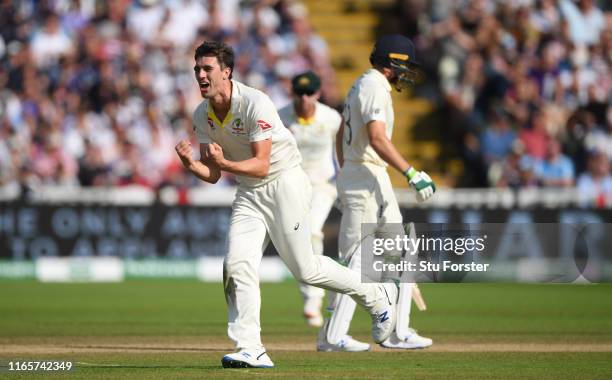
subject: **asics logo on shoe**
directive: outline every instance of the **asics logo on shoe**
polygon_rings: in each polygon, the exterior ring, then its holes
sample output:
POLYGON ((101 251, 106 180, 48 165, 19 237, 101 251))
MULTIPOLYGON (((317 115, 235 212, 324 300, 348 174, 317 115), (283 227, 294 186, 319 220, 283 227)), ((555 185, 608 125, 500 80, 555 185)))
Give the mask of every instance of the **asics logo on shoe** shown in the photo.
POLYGON ((248 358, 252 357, 251 356, 250 354, 246 352, 242 352, 242 355, 248 358))
POLYGON ((299 228, 300 224, 299 222, 294 226, 294 230, 297 230, 299 228))

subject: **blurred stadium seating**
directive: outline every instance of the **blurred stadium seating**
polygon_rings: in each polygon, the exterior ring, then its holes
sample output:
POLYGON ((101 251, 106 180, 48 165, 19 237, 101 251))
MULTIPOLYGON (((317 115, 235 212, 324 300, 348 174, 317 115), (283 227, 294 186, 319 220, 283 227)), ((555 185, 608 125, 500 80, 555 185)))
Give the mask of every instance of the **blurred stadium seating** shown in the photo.
MULTIPOLYGON (((378 33, 399 32, 411 36, 417 44, 428 80, 408 94, 394 94, 397 122, 394 139, 404 155, 418 167, 429 170, 443 187, 577 187, 607 205, 611 196, 612 123, 610 73, 612 38, 612 16, 604 3, 590 0, 536 0, 501 2, 486 0, 438 1, 434 0, 242 1, 147 0, 129 1, 64 0, 60 1, 5 1, 1 3, 0 58, 0 186, 17 186, 28 190, 47 184, 71 187, 143 185, 150 188, 207 186, 184 174, 172 150, 175 141, 189 134, 191 113, 199 99, 190 69, 194 47, 203 39, 222 39, 234 46, 237 53, 235 78, 268 92, 278 107, 288 102, 290 76, 311 67, 323 77, 323 102, 339 107, 351 82, 368 66, 367 54, 378 33)), ((405 188, 405 182, 394 173, 394 185, 405 188)), ((232 176, 225 176, 223 184, 233 186, 232 176)))
POLYGON ((426 169, 438 174, 437 181, 450 187, 578 187, 580 191, 596 193, 598 197, 609 198, 612 185, 609 166, 612 155, 612 123, 610 74, 612 29, 612 15, 609 2, 588 0, 542 0, 512 1, 464 0, 452 2, 440 1, 398 0, 395 5, 380 13, 379 32, 402 32, 414 38, 420 51, 428 81, 415 90, 413 99, 426 100, 430 103, 430 112, 424 112, 399 140, 404 142, 403 151, 409 151, 426 169))
MULTIPOLYGON (((137 184, 155 189, 166 186, 204 186, 183 173, 173 150, 174 144, 191 131, 191 114, 200 99, 192 74, 193 54, 196 45, 207 39, 223 39, 234 47, 236 54, 234 77, 267 92, 279 108, 289 101, 290 77, 311 67, 324 78, 323 97, 329 102, 338 102, 326 44, 310 27, 307 10, 301 3, 284 1, 192 0, 87 1, 1 1, 0 61, 0 186, 17 184, 26 188, 35 188, 40 185, 83 186, 120 186, 137 184)), ((224 183, 230 185, 234 182, 228 176, 224 183)))

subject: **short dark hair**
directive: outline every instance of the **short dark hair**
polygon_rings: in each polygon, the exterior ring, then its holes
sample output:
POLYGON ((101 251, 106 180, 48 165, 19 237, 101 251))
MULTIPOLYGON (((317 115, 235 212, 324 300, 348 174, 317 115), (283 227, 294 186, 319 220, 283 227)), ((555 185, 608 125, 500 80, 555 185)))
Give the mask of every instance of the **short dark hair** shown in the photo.
POLYGON ((232 48, 228 45, 222 42, 212 41, 205 41, 197 47, 195 51, 195 60, 201 57, 216 57, 222 69, 229 67, 231 71, 229 78, 230 80, 232 77, 234 65, 234 53, 232 48))

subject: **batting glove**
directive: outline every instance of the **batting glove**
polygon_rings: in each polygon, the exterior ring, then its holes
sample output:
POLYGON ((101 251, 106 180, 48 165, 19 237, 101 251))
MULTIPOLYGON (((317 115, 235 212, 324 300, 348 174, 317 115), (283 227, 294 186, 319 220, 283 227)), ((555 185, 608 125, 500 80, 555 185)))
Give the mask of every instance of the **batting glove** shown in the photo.
POLYGON ((432 196, 436 192, 436 187, 434 183, 430 177, 426 173, 422 171, 418 172, 412 167, 404 173, 408 180, 409 185, 415 189, 416 193, 416 198, 419 203, 423 202, 432 196))

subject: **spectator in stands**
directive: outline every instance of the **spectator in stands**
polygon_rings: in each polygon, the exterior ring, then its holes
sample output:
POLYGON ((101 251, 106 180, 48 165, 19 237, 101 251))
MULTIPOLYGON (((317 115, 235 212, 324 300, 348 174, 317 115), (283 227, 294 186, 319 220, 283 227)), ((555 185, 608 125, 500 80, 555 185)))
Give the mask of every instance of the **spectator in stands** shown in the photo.
POLYGON ((588 165, 588 171, 579 176, 577 183, 577 190, 581 197, 583 205, 601 208, 612 204, 612 176, 610 173, 610 160, 606 155, 599 151, 595 151, 590 154, 588 165))
POLYGON ((580 173, 587 169, 587 155, 586 136, 590 134, 590 129, 595 128, 594 124, 588 122, 589 119, 585 111, 575 111, 568 119, 563 139, 563 149, 572 160, 574 162, 576 171, 580 173))
POLYGON ((519 133, 519 137, 526 149, 526 153, 530 156, 538 160, 544 159, 551 140, 546 130, 546 123, 545 114, 541 111, 535 111, 531 118, 530 126, 522 128, 519 133))
MULTIPOLYGON (((162 2, 158 0, 138 0, 129 8, 126 19, 128 30, 135 37, 141 41, 147 43, 152 43, 157 38, 166 14, 165 8, 162 2)), ((185 28, 190 27, 186 25, 185 28)))
MULTIPOLYGON (((475 109, 476 99, 485 79, 482 74, 483 66, 483 59, 477 53, 471 53, 465 61, 465 69, 459 77, 447 76, 443 93, 445 104, 445 129, 454 141, 460 148, 460 154, 466 168, 466 174, 462 180, 461 186, 474 186, 478 187, 487 185, 487 165, 484 161, 480 138, 480 121, 475 109)), ((454 59, 448 57, 447 64, 454 65, 454 59)))
POLYGON ((568 187, 573 186, 575 177, 574 166, 572 162, 568 157, 561 153, 561 148, 560 143, 555 140, 550 140, 548 145, 545 159, 537 162, 535 166, 535 173, 543 186, 558 187, 568 187))
POLYGON ((571 68, 563 73, 561 77, 562 84, 564 88, 564 92, 562 101, 565 106, 574 109, 588 104, 589 100, 589 89, 595 89, 599 87, 598 82, 607 80, 606 75, 602 76, 596 72, 590 60, 590 54, 587 48, 583 46, 579 46, 574 49, 570 56, 571 68))
POLYGON ((61 135, 56 131, 48 130, 46 134, 40 137, 42 141, 34 146, 31 163, 33 171, 43 180, 43 183, 59 183, 55 180, 60 179, 62 184, 73 183, 77 172, 77 164, 75 159, 64 152, 61 146, 61 135))
POLYGON ((489 173, 490 178, 496 187, 520 188, 523 184, 523 176, 522 174, 523 170, 521 166, 521 158, 524 152, 524 147, 520 140, 514 140, 511 151, 503 160, 500 165, 493 165, 489 173), (499 174, 495 173, 498 169, 499 174))
POLYGON ((605 19, 603 13, 594 5, 593 0, 580 0, 576 1, 568 0, 559 0, 559 6, 562 13, 568 24, 570 40, 577 45, 590 45, 597 44, 601 33, 605 27, 605 19))
POLYGON ((532 123, 531 117, 536 111, 540 109, 541 103, 539 95, 539 88, 536 80, 520 73, 514 78, 514 82, 505 95, 504 102, 506 109, 515 121, 518 126, 525 127, 529 127, 532 123))
POLYGON ((206 25, 209 19, 208 11, 203 2, 196 0, 177 0, 168 3, 165 16, 160 31, 161 36, 165 42, 178 49, 188 49, 195 39, 197 35, 198 30, 206 25))
POLYGON ((597 150, 607 155, 608 159, 612 160, 612 132, 611 134, 612 123, 608 122, 606 126, 597 124, 595 115, 589 112, 584 112, 584 124, 587 131, 584 137, 584 146, 587 151, 592 151, 597 150))
POLYGON ((102 155, 98 146, 92 144, 87 140, 85 140, 85 148, 83 156, 80 159, 78 163, 79 167, 78 174, 78 179, 81 186, 102 186, 111 185, 108 177, 110 169, 104 162, 102 155))
POLYGON ((42 28, 34 34, 31 43, 31 47, 32 57, 35 63, 39 67, 47 67, 58 62, 60 58, 65 57, 72 53, 73 49, 73 43, 66 33, 62 29, 58 16, 51 11, 44 16, 44 24, 42 28))
POLYGON ((564 56, 565 50, 561 43, 553 41, 546 44, 541 50, 541 55, 539 59, 538 65, 532 68, 529 73, 529 77, 537 82, 540 100, 548 101, 554 101, 558 99, 561 93, 561 85, 560 78, 561 72, 560 61, 564 56))
POLYGON ((5 124, 0 129, 0 186, 8 185, 13 183, 16 173, 16 169, 12 160, 12 152, 9 141, 9 134, 12 133, 12 129, 6 121, 5 124))
POLYGON ((561 22, 560 15, 554 0, 536 0, 535 4, 535 8, 531 15, 530 21, 534 28, 541 34, 553 34, 555 30, 561 22))
POLYGON ((510 152, 501 163, 492 165, 489 172, 489 176, 491 183, 498 187, 507 187, 515 189, 529 187, 538 187, 541 183, 536 174, 536 160, 525 153, 525 148, 522 142, 518 139, 513 142, 510 152))
POLYGON ((498 110, 493 117, 492 115, 492 125, 482 133, 481 140, 482 151, 485 161, 489 164, 502 161, 511 150, 516 137, 515 133, 510 126, 508 121, 504 115, 498 110))
POLYGON ((471 53, 467 58, 465 62, 465 67, 462 76, 456 81, 449 82, 445 90, 446 100, 452 108, 456 110, 462 115, 461 118, 465 118, 469 124, 474 124, 472 116, 474 112, 476 99, 484 83, 484 78, 482 74, 484 62, 481 56, 475 53, 471 53))
POLYGON ((532 187, 537 187, 542 185, 541 181, 536 172, 536 160, 529 156, 524 154, 520 158, 519 164, 520 168, 521 182, 521 187, 525 188, 532 187))

